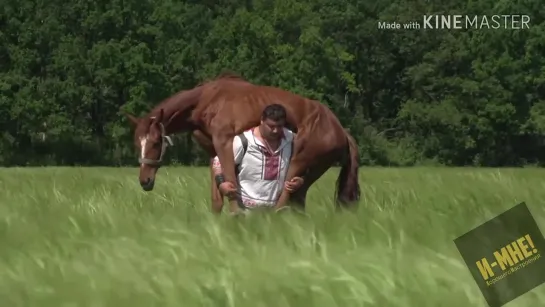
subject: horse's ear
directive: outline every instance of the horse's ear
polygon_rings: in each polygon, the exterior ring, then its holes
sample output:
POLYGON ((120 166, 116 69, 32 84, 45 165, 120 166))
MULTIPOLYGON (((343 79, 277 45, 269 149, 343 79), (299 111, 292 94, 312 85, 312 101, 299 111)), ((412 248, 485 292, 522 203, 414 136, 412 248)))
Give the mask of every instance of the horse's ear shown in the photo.
POLYGON ((139 122, 139 118, 136 117, 128 113, 124 112, 123 113, 129 120, 132 124, 136 126, 139 122))

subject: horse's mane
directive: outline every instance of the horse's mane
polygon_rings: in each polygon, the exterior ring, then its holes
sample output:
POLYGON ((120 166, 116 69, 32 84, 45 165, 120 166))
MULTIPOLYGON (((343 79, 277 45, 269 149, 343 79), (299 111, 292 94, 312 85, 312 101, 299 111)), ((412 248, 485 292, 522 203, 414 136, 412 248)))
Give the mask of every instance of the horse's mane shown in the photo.
POLYGON ((228 70, 222 72, 216 76, 212 78, 209 78, 202 81, 197 85, 197 87, 211 82, 225 80, 236 80, 248 82, 245 78, 238 74, 234 72, 228 70))
POLYGON ((248 81, 245 78, 238 74, 234 72, 230 71, 225 71, 216 76, 215 80, 226 79, 236 79, 244 81, 248 81))

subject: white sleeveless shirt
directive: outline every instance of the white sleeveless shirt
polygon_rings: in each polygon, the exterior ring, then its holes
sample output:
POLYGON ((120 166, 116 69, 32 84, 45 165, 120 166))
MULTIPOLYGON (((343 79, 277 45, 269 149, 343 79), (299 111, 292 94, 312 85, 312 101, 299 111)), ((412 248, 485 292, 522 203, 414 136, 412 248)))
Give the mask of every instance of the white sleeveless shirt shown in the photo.
MULTIPOLYGON (((245 131, 244 136, 248 139, 247 149, 245 154, 240 136, 236 136, 233 141, 233 149, 235 160, 235 164, 239 165, 240 171, 237 178, 238 190, 243 205, 248 209, 265 206, 270 207, 275 205, 283 190, 285 180, 291 157, 292 143, 296 133, 284 128, 284 136, 279 147, 274 153, 270 154, 263 143, 253 135, 253 129, 245 131)), ((214 166, 220 163, 216 156, 214 160, 214 166)))

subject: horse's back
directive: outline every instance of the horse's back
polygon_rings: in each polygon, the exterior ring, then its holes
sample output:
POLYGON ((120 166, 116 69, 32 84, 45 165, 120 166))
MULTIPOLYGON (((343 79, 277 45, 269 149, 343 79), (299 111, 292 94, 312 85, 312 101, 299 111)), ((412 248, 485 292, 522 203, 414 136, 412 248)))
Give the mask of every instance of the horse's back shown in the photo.
POLYGON ((335 114, 325 105, 315 100, 308 99, 288 91, 276 87, 253 84, 236 76, 221 79, 210 82, 205 90, 205 100, 202 105, 202 109, 214 109, 217 116, 221 114, 218 119, 223 122, 218 125, 234 126, 234 133, 238 133, 259 124, 263 108, 268 105, 276 103, 283 105, 287 110, 290 129, 296 132, 301 129, 313 131, 314 136, 332 140, 326 143, 336 143, 334 139, 344 139, 345 131, 335 114))

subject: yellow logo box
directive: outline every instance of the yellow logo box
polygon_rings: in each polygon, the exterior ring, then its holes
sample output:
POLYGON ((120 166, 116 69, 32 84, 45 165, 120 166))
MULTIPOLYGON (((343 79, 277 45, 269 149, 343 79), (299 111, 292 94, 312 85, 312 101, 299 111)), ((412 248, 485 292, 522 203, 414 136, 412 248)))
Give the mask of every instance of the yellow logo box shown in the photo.
POLYGON ((545 282, 545 261, 541 255, 545 250, 545 240, 535 220, 526 204, 523 202, 455 239, 454 242, 484 297, 490 307, 499 307, 522 295, 545 282))

